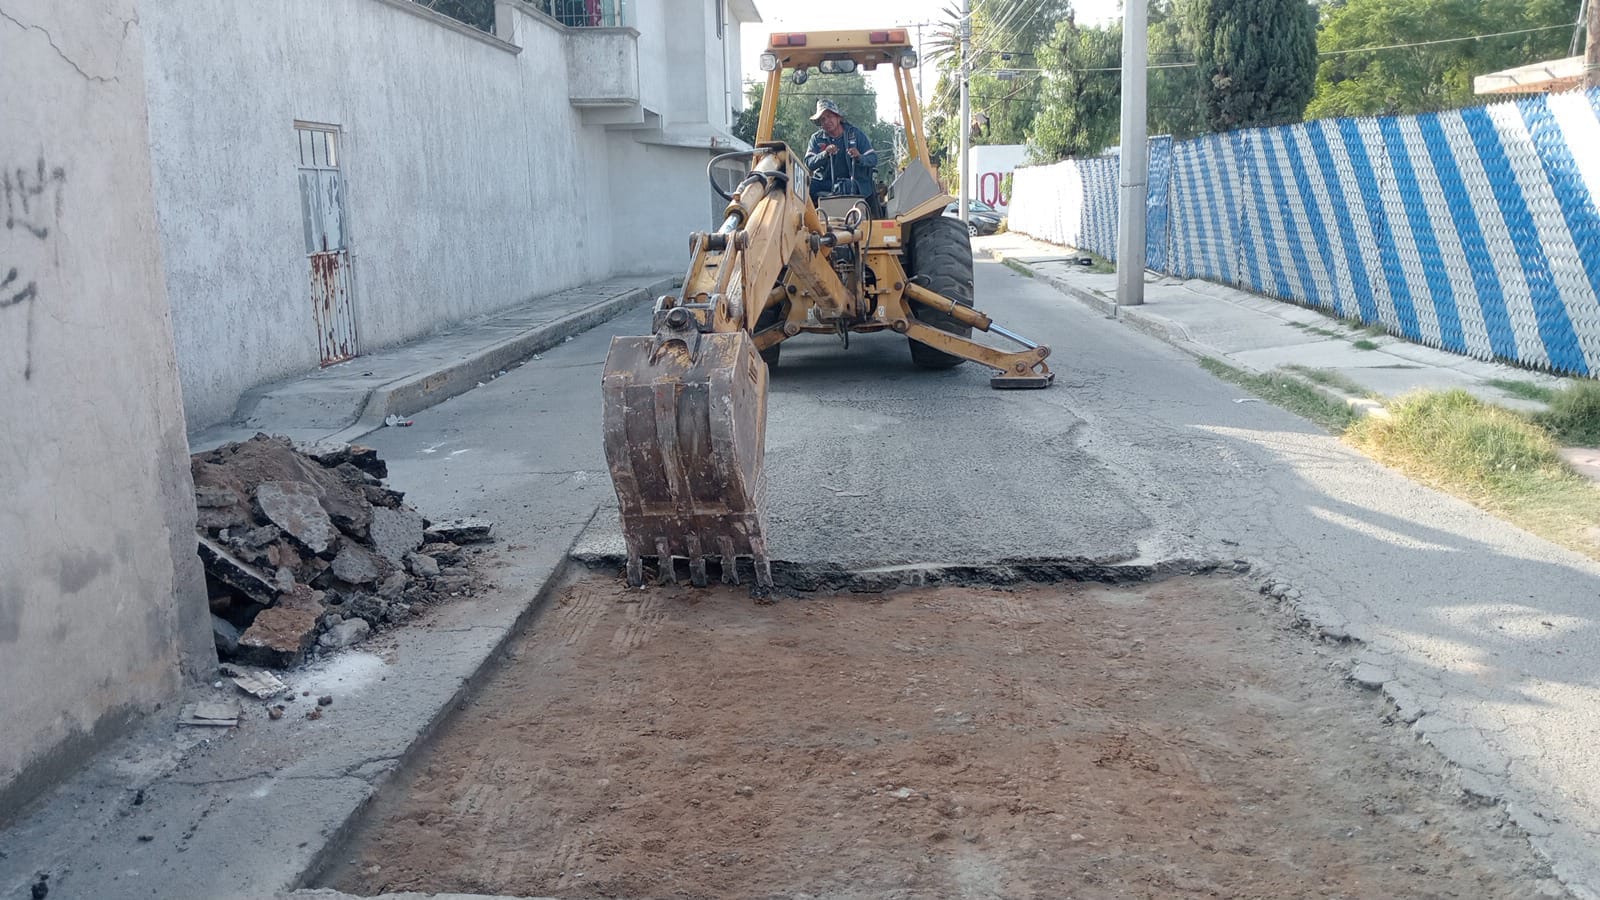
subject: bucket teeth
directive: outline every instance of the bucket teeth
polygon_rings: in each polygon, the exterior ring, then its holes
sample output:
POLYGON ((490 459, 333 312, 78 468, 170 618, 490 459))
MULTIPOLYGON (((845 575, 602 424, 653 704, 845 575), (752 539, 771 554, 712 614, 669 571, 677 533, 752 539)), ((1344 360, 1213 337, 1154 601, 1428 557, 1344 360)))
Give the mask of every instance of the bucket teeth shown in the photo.
POLYGON ((706 563, 701 551, 700 541, 698 535, 691 534, 688 539, 691 582, 695 587, 707 587, 706 563))
POLYGON ((687 559, 690 581, 697 587, 709 583, 705 556, 720 556, 722 581, 737 585, 739 556, 754 559, 757 589, 769 590, 772 582, 765 541, 763 464, 767 370, 746 332, 703 333, 693 348, 682 342, 658 343, 651 337, 614 337, 603 378, 605 451, 619 503, 623 534, 628 550, 627 579, 632 586, 644 586, 644 557, 655 556, 658 584, 677 583, 676 559, 687 559))
POLYGON ((656 541, 658 568, 657 584, 662 585, 670 583, 677 584, 675 560, 668 548, 668 543, 665 537, 658 537, 656 541))
POLYGON ((718 541, 722 559, 722 582, 735 586, 739 584, 739 578, 737 566, 737 558, 735 553, 732 539, 727 536, 720 536, 718 541))
MULTIPOLYGON (((645 558, 654 558, 657 570, 655 581, 657 585, 679 584, 676 567, 678 559, 688 559, 691 583, 696 587, 707 587, 710 581, 706 556, 701 552, 698 540, 691 543, 680 552, 674 552, 666 538, 658 538, 655 542, 653 557, 648 553, 630 552, 627 560, 626 573, 628 584, 633 587, 645 587, 645 558)), ((724 553, 715 557, 721 566, 720 579, 724 584, 737 585, 741 583, 737 566, 738 556, 732 552, 732 538, 722 537, 717 540, 724 553)), ((770 560, 766 554, 763 542, 755 542, 762 545, 751 555, 755 576, 755 590, 768 592, 773 586, 770 560)))

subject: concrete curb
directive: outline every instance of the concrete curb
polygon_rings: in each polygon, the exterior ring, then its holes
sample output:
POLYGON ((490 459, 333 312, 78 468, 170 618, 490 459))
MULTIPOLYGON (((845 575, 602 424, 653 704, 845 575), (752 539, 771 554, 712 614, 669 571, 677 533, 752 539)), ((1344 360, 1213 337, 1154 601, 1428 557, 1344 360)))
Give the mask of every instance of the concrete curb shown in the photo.
POLYGON ((598 326, 667 291, 678 282, 670 276, 646 286, 615 295, 593 306, 479 349, 467 357, 376 386, 369 395, 357 420, 328 438, 334 442, 351 442, 381 427, 389 415, 407 416, 431 407, 468 391, 507 367, 561 343, 567 338, 598 326))
POLYGON ((1273 374, 1294 380, 1332 402, 1347 405, 1357 417, 1385 417, 1389 414, 1383 404, 1365 397, 1354 397, 1333 389, 1288 370, 1277 369, 1265 371, 1241 362, 1211 347, 1193 340, 1182 326, 1146 312, 1137 307, 1120 307, 1114 300, 1099 293, 1071 283, 1068 279, 1039 272, 1021 260, 1007 257, 1002 250, 984 249, 983 253, 1009 267, 1045 283, 1058 291, 1107 317, 1121 321, 1134 329, 1163 341, 1198 359, 1209 359, 1255 375, 1273 374))

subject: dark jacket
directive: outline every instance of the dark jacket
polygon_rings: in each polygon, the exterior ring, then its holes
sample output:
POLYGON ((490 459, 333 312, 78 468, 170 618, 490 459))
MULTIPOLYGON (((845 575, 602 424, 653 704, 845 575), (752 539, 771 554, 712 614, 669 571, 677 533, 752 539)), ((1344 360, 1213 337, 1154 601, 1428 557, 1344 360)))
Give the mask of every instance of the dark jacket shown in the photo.
POLYGON ((847 187, 853 185, 854 189, 845 192, 871 196, 874 189, 874 173, 878 163, 878 157, 866 133, 846 120, 838 137, 829 137, 822 129, 815 132, 810 140, 805 159, 812 176, 812 193, 833 192, 833 187, 840 182, 845 182, 847 187), (852 144, 862 155, 853 161, 847 151, 852 144), (838 146, 839 150, 831 156, 825 152, 829 144, 838 146))

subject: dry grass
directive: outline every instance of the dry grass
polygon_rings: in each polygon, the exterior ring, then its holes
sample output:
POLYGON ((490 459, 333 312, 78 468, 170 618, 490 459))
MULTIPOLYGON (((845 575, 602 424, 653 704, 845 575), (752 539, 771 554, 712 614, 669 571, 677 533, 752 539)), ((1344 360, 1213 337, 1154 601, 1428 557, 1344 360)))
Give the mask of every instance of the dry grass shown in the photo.
POLYGON ((1371 417, 1357 422, 1345 432, 1346 440, 1377 460, 1417 480, 1455 494, 1534 533, 1600 560, 1600 488, 1570 470, 1557 454, 1558 444, 1548 430, 1518 414, 1480 401, 1463 390, 1415 393, 1390 403, 1388 418, 1371 417))

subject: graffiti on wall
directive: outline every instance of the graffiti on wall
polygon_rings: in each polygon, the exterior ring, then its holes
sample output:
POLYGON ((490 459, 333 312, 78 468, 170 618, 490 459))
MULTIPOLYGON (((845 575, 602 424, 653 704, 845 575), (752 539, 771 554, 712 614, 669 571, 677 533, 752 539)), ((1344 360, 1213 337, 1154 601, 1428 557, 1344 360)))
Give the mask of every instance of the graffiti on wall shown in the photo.
POLYGON ((37 282, 22 267, 21 258, 27 255, 22 252, 29 243, 49 243, 54 225, 60 220, 64 200, 65 170, 60 167, 49 167, 42 155, 33 166, 7 167, 0 171, 0 217, 4 220, 5 238, 0 243, 0 312, 17 307, 25 307, 23 379, 31 379, 34 336, 34 307, 40 298, 37 282))
POLYGON ((997 209, 1004 210, 1009 207, 1009 200, 1003 189, 1004 175, 1009 174, 995 171, 981 173, 978 180, 978 187, 975 199, 997 209))

